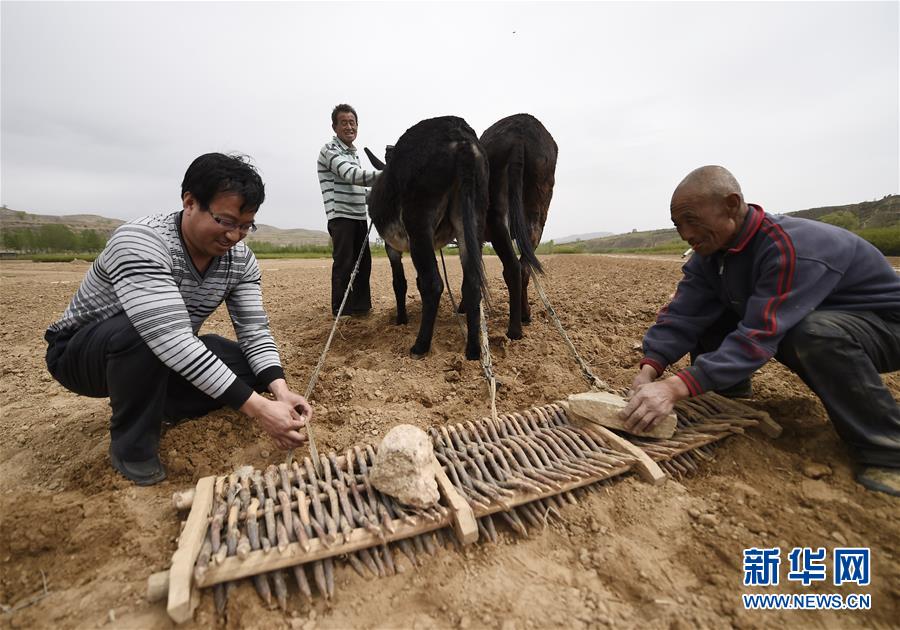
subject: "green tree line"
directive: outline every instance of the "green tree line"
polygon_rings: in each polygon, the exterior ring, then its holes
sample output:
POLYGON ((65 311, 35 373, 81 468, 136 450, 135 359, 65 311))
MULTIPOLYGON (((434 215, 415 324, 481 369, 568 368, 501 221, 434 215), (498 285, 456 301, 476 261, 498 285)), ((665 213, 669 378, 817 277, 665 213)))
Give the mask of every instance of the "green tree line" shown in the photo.
MULTIPOLYGON (((3 229, 0 233, 0 241, 3 249, 27 254, 74 253, 98 253, 104 248, 107 238, 105 234, 92 229, 75 231, 63 224, 47 224, 34 228, 3 229)), ((860 229, 858 217, 849 211, 840 211, 823 216, 820 220, 854 232, 874 245, 886 256, 900 256, 900 225, 885 227, 860 229)), ((326 257, 331 255, 331 245, 278 245, 263 241, 250 242, 251 250, 261 257, 326 257)), ((680 253, 686 245, 678 239, 649 248, 629 249, 615 248, 596 250, 592 253, 614 252, 647 253, 680 253)), ((564 245, 556 245, 551 240, 537 247, 537 254, 578 253, 590 251, 583 243, 568 243, 564 245)), ((375 257, 384 255, 384 248, 380 239, 370 247, 375 257)), ((458 253, 455 248, 445 249, 445 254, 452 255, 458 253)), ((484 253, 489 255, 494 253, 492 248, 486 244, 484 253)))
POLYGON ((76 232, 65 225, 59 224, 46 224, 35 228, 25 228, 3 229, 0 233, 0 240, 4 249, 27 253, 74 252, 100 252, 106 244, 107 235, 92 229, 87 229, 76 232))
POLYGON ((331 255, 331 245, 280 245, 264 241, 253 241, 248 243, 250 247, 255 254, 277 254, 281 255, 292 254, 312 254, 331 255))
POLYGON ((860 236, 871 243, 877 248, 886 256, 900 256, 900 226, 893 227, 873 228, 866 228, 854 231, 860 236))
POLYGON ((831 213, 822 216, 819 220, 854 232, 871 243, 886 256, 900 256, 900 225, 895 225, 888 227, 866 228, 860 229, 859 217, 852 212, 844 210, 831 213))

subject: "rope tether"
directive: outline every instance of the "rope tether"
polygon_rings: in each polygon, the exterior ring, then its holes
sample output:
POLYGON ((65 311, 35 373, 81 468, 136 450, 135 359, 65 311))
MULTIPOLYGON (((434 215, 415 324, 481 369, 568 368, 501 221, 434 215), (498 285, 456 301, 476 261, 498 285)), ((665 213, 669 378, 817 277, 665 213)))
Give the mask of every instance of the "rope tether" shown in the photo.
MULTIPOLYGON (((311 376, 306 391, 305 398, 309 401, 311 395, 317 382, 319 373, 324 363, 352 287, 368 242, 368 238, 374 223, 370 220, 364 241, 358 255, 342 300, 323 351, 311 376)), ((312 429, 310 417, 306 425, 310 454, 317 473, 322 474, 321 465, 312 429)), ((286 462, 287 466, 291 466, 293 454, 293 448, 287 454, 286 462)))
MULTIPOLYGON (((484 376, 487 381, 491 404, 492 419, 497 421, 496 400, 496 378, 493 373, 486 322, 486 318, 483 306, 483 301, 479 300, 481 358, 481 365, 484 376)), ((449 281, 442 248, 440 252, 444 276, 444 280, 453 311, 453 315, 457 322, 464 338, 466 337, 466 332, 458 313, 456 304, 449 281)))
POLYGON ((554 309, 546 295, 538 278, 538 274, 532 274, 531 276, 540 297, 546 309, 558 331, 561 335, 569 348, 580 368, 585 379, 591 387, 604 391, 615 393, 603 380, 594 375, 590 368, 580 355, 565 330, 554 309))

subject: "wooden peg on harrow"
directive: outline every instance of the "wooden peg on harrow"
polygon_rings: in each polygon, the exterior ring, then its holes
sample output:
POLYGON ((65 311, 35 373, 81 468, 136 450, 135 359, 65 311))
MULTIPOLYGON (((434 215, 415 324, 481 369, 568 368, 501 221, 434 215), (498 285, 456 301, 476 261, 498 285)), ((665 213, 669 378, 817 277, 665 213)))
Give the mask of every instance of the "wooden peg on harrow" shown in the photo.
POLYGON ((435 460, 435 477, 439 490, 446 500, 451 511, 453 529, 460 543, 466 545, 477 541, 479 534, 473 510, 449 479, 442 466, 435 460))
POLYGON ((631 455, 637 459, 635 467, 641 479, 653 485, 663 484, 667 476, 656 462, 655 462, 642 450, 627 440, 603 426, 597 425, 590 427, 590 431, 598 432, 609 446, 615 450, 631 455))

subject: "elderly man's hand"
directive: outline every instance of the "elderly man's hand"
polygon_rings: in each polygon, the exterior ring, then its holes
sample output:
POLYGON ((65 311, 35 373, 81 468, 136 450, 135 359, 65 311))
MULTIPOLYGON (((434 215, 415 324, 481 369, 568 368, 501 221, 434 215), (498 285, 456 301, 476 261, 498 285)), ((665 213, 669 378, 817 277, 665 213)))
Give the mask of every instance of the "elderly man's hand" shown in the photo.
POLYGON ((639 384, 634 388, 634 392, 627 406, 620 412, 619 416, 623 421, 625 427, 629 432, 640 433, 645 432, 651 429, 669 414, 677 401, 689 396, 689 392, 686 386, 680 378, 674 376, 661 381, 639 384))
POLYGON ((631 388, 631 392, 632 394, 638 390, 641 386, 653 382, 657 377, 657 371, 651 366, 646 364, 641 366, 640 370, 633 380, 631 388))

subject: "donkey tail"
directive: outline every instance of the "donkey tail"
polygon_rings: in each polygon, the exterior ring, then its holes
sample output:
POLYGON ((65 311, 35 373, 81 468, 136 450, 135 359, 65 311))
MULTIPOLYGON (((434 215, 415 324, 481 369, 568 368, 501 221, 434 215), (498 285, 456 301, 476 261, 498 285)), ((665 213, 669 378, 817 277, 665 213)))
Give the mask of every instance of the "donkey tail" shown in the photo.
POLYGON ((508 166, 508 188, 509 218, 512 235, 518 245, 523 264, 527 265, 532 270, 543 274, 543 269, 536 255, 531 242, 529 231, 526 224, 523 199, 524 173, 524 143, 519 142, 513 150, 508 166))
POLYGON ((461 262, 465 273, 476 279, 483 299, 488 303, 488 291, 482 256, 482 243, 480 235, 483 231, 487 204, 487 170, 486 159, 477 143, 467 143, 459 149, 458 158, 460 178, 458 192, 463 228, 463 238, 466 255, 461 262))

